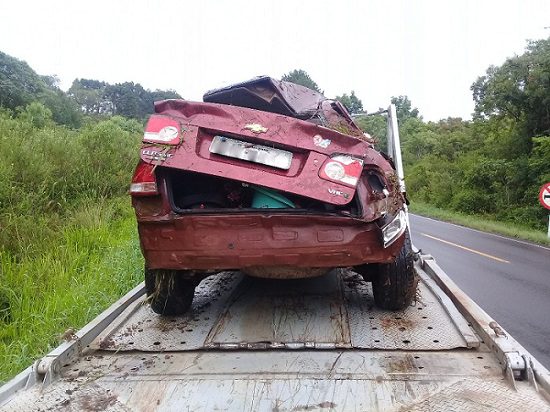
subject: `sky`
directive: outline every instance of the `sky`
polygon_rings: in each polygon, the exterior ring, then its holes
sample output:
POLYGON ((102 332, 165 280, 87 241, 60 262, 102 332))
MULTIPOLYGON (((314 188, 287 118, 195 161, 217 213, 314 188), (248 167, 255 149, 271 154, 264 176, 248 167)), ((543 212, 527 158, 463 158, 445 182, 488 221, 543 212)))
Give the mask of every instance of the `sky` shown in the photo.
POLYGON ((75 78, 97 79, 111 83, 132 81, 150 89, 173 89, 188 100, 201 100, 205 91, 265 74, 277 78, 295 69, 305 69, 329 98, 354 91, 369 112, 387 106, 391 96, 407 95, 426 121, 450 117, 470 118, 474 107, 470 85, 492 65, 500 65, 509 57, 523 52, 528 41, 550 37, 550 0, 455 0, 392 0, 244 1, 125 0, 59 1, 0 0, 0 51, 25 61, 41 75, 58 75, 62 89, 67 90, 75 78))

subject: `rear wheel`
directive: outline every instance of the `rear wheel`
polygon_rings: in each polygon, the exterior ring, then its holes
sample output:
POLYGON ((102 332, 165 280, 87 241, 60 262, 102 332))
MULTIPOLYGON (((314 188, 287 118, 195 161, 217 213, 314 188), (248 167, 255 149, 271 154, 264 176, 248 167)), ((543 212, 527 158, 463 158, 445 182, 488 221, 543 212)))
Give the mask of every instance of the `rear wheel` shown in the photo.
POLYGON ((405 241, 395 261, 387 264, 380 264, 376 265, 372 274, 372 284, 375 303, 379 308, 389 310, 402 310, 411 304, 416 293, 417 281, 413 264, 414 260, 410 238, 408 230, 405 233, 405 241))
POLYGON ((182 271, 172 270, 158 270, 145 269, 145 286, 152 310, 158 314, 168 316, 179 315, 184 313, 191 307, 195 289, 198 283, 196 280, 186 279, 182 271))

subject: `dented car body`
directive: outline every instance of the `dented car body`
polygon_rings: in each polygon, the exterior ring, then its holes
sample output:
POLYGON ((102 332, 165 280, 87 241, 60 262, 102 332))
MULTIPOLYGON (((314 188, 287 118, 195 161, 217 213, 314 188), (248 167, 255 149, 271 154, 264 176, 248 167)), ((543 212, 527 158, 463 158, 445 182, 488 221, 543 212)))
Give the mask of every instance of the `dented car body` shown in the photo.
POLYGON ((304 87, 262 76, 250 81, 206 93, 203 102, 172 100, 157 102, 146 127, 138 165, 130 189, 137 219, 141 245, 146 263, 146 278, 150 291, 162 291, 159 312, 171 314, 184 311, 187 303, 172 311, 169 295, 190 293, 202 278, 222 270, 237 269, 255 277, 296 278, 321 275, 333 267, 353 267, 375 284, 381 265, 394 265, 400 254, 410 255, 405 200, 392 162, 374 148, 341 104, 304 87), (162 282, 167 276, 171 279, 170 292, 162 282))

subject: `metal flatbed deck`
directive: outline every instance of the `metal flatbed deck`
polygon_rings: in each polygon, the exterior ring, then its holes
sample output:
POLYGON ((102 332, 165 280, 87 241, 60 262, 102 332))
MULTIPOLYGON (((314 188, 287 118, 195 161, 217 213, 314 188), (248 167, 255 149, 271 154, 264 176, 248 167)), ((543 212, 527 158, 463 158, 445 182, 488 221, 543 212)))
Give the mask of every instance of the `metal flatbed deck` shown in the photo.
POLYGON ((283 411, 343 410, 425 411, 440 410, 466 411, 549 410, 550 375, 548 371, 454 285, 429 256, 423 256, 416 266, 420 279, 416 304, 399 313, 375 309, 370 285, 352 272, 340 269, 320 278, 286 281, 248 278, 239 273, 225 272, 204 281, 197 290, 192 310, 185 317, 163 318, 153 313, 146 303, 142 286, 136 288, 78 333, 76 340, 65 343, 0 389, 0 410, 110 410, 114 411, 187 410, 260 410, 283 411))

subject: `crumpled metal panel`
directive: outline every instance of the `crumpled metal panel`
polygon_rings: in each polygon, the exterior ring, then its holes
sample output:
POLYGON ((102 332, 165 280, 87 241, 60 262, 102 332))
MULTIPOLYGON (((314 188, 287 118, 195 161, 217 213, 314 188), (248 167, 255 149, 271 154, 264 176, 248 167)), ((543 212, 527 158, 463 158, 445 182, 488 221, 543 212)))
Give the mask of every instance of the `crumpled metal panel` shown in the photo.
POLYGON ((215 277, 208 278, 197 290, 193 306, 189 314, 180 317, 164 318, 153 313, 147 305, 137 304, 122 323, 115 325, 102 336, 96 347, 104 350, 181 351, 201 349, 257 349, 276 348, 293 349, 316 348, 322 349, 339 348, 437 350, 468 347, 466 341, 442 306, 423 282, 419 283, 419 298, 415 305, 398 312, 383 311, 375 308, 370 284, 365 283, 356 273, 343 270, 335 270, 327 275, 313 279, 279 280, 248 278, 239 273, 225 272, 215 277))
POLYGON ((345 133, 300 120, 267 112, 232 106, 179 100, 168 100, 155 103, 155 112, 181 124, 181 144, 168 147, 145 142, 140 151, 141 160, 156 165, 215 176, 274 189, 337 205, 346 205, 353 199, 355 188, 343 182, 324 179, 319 176, 321 168, 334 154, 345 154, 362 159, 365 168, 375 170, 383 176, 391 198, 388 202, 404 203, 399 191, 394 190, 395 169, 370 143, 345 133), (210 152, 210 147, 216 135, 231 137, 253 144, 274 147, 295 153, 289 169, 285 171, 256 163, 221 156, 210 152), (255 126, 261 127, 263 132, 257 133, 249 129, 255 126))
MULTIPOLYGON (((155 269, 184 269, 210 270, 214 269, 282 266, 290 272, 296 267, 305 268, 325 267, 329 268, 341 265, 351 266, 371 262, 380 263, 394 261, 403 244, 403 236, 387 248, 381 246, 381 231, 375 223, 359 222, 353 218, 330 216, 313 216, 301 213, 284 213, 268 215, 263 211, 246 215, 235 214, 185 215, 175 217, 170 221, 163 224, 152 222, 139 222, 139 231, 144 254, 148 267, 155 269)), ((300 277, 295 271, 291 276, 300 277)))
POLYGON ((306 119, 312 117, 319 109, 322 102, 327 99, 326 97, 316 91, 300 85, 289 82, 276 80, 267 76, 259 76, 252 79, 242 82, 230 85, 223 88, 211 90, 206 92, 203 97, 204 102, 216 103, 232 105, 251 108, 259 110, 277 113, 288 116, 302 118, 306 119))
POLYGON ((203 101, 250 108, 284 115, 311 121, 328 127, 341 127, 345 124, 348 134, 363 138, 363 133, 350 116, 345 108, 339 101, 328 99, 320 93, 306 87, 286 81, 281 81, 265 76, 259 76, 250 80, 207 92, 203 95, 203 101))

